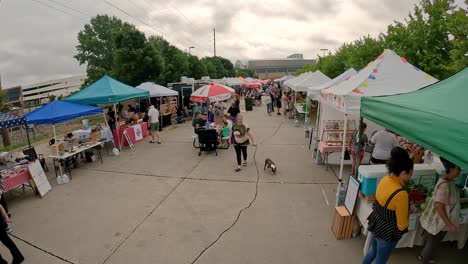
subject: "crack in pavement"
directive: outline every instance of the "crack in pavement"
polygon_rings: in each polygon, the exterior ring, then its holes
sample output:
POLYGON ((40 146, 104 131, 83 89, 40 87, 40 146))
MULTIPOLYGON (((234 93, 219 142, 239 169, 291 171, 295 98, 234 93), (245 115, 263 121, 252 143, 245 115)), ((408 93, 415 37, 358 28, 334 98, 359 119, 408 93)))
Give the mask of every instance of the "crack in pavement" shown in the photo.
MULTIPOLYGON (((205 181, 222 182, 245 183, 255 183, 255 180, 241 180, 219 179, 201 178, 185 177, 175 176, 159 175, 139 173, 133 173, 117 171, 106 170, 85 168, 87 170, 102 172, 119 174, 126 175, 134 175, 138 176, 149 177, 169 179, 181 179, 197 181, 205 181)), ((329 184, 336 184, 339 182, 291 182, 285 181, 281 182, 269 181, 260 181, 260 183, 273 184, 297 185, 306 185, 329 184)))
MULTIPOLYGON (((258 151, 258 145, 257 147, 256 145, 255 150, 253 157, 255 166, 256 167, 257 177, 256 181, 254 197, 253 198, 247 206, 243 208, 239 211, 235 220, 231 225, 220 233, 217 238, 201 251, 197 256, 191 263, 192 264, 196 263, 202 255, 218 242, 222 237, 222 236, 233 228, 238 222, 243 212, 250 208, 256 200, 258 196, 260 174, 258 166, 256 159, 257 149, 258 151)), ((272 135, 262 140, 262 142, 274 136, 282 126, 283 122, 281 122, 279 126, 277 128, 273 133, 272 135)))

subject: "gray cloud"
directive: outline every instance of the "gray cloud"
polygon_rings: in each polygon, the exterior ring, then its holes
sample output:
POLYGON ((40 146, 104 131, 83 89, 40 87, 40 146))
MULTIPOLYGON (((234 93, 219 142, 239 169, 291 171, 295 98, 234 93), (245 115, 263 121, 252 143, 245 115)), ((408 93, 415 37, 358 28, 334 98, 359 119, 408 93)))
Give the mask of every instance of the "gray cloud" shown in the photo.
POLYGON ((373 32, 385 31, 387 24, 394 20, 402 20, 408 13, 414 0, 409 3, 404 0, 383 1, 361 0, 353 0, 352 4, 368 16, 355 18, 344 9, 349 2, 341 0, 293 0, 289 1, 269 0, 238 0, 234 1, 216 0, 106 0, 151 25, 156 31, 144 25, 101 1, 87 0, 73 1, 55 0, 77 9, 86 14, 85 16, 71 10, 67 10, 47 0, 42 1, 72 14, 67 15, 38 4, 30 0, 3 0, 0 6, 0 30, 2 37, 0 44, 0 72, 4 86, 28 83, 77 74, 82 74, 86 70, 72 57, 76 54, 77 34, 93 15, 100 14, 116 15, 125 21, 135 24, 148 35, 162 34, 170 41, 181 49, 186 49, 190 46, 195 46, 194 54, 205 56, 212 54, 212 28, 216 26, 218 37, 217 54, 233 60, 255 58, 281 58, 296 52, 303 52, 306 57, 313 57, 324 47, 332 50, 345 41, 373 32), (345 14, 348 20, 341 20, 345 14), (349 21, 353 21, 353 26, 349 26, 349 21))

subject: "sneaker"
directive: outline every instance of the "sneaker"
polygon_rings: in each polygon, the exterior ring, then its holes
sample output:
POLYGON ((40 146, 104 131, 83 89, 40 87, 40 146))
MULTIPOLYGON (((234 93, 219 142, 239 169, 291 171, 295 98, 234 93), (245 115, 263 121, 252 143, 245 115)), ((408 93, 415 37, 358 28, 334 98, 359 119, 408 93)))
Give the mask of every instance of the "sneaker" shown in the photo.
MULTIPOLYGON (((435 259, 432 259, 427 263, 432 264, 436 264, 436 263, 435 259)), ((420 262, 424 261, 422 260, 422 256, 420 254, 417 258, 420 262)))

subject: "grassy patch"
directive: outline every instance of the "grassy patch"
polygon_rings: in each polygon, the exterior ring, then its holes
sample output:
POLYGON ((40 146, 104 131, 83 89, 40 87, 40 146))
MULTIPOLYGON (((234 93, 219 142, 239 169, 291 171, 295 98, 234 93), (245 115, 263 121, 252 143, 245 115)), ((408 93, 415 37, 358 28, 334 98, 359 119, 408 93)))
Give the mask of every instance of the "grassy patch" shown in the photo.
MULTIPOLYGON (((28 142, 26 139, 25 141, 19 142, 14 144, 10 146, 4 147, 0 147, 0 152, 10 152, 8 151, 19 149, 28 146, 28 142)), ((47 135, 42 135, 31 140, 31 145, 38 142, 51 138, 51 136, 47 135)))

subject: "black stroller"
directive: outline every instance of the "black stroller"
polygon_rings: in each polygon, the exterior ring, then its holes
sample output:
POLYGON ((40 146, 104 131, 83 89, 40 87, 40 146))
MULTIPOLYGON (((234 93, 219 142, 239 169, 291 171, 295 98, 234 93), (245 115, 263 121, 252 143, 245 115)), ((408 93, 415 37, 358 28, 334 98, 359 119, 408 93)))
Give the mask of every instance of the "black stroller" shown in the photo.
POLYGON ((217 157, 217 155, 218 135, 216 130, 214 129, 199 129, 197 132, 198 136, 198 140, 199 144, 198 149, 199 147, 199 151, 198 155, 200 156, 202 151, 208 151, 206 152, 214 151, 217 157))

